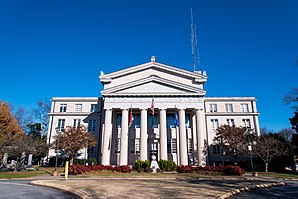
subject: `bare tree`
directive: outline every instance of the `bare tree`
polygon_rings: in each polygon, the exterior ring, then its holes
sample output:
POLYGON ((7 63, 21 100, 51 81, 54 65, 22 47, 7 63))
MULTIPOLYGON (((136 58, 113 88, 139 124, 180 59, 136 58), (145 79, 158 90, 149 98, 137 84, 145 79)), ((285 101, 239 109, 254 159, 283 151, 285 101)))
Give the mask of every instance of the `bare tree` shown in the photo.
POLYGON ((51 106, 51 102, 48 100, 39 100, 36 108, 33 109, 33 111, 36 121, 41 124, 41 136, 47 135, 46 134, 47 130, 48 132, 49 117, 48 113, 50 112, 51 106))
POLYGON ((23 132, 27 133, 28 128, 26 127, 33 122, 33 118, 32 111, 27 110, 25 107, 21 106, 18 107, 18 108, 12 111, 14 116, 18 122, 18 123, 22 129, 23 131, 23 132))
POLYGON ((296 133, 295 132, 295 130, 291 128, 283 128, 285 129, 281 129, 281 130, 277 132, 280 136, 284 137, 286 140, 291 141, 292 137, 292 134, 296 133))
POLYGON ((298 100, 298 88, 293 88, 295 89, 292 89, 290 93, 288 95, 284 96, 283 101, 286 104, 293 104, 295 105, 291 107, 296 111, 298 111, 298 104, 297 106, 298 100))
POLYGON ((87 131, 86 127, 82 125, 83 126, 81 126, 77 128, 71 127, 69 126, 65 128, 64 132, 62 132, 60 136, 56 134, 54 137, 55 140, 50 147, 53 149, 56 149, 58 143, 58 150, 60 150, 64 152, 71 160, 71 164, 73 163, 73 159, 81 155, 79 151, 84 148, 90 147, 94 147, 96 145, 96 141, 93 134, 87 131), (58 137, 59 136, 59 144, 58 141, 58 137))
POLYGON ((268 166, 272 159, 273 158, 277 156, 289 155, 293 152, 290 146, 280 139, 278 139, 278 135, 272 134, 273 133, 269 133, 267 134, 262 134, 261 136, 257 137, 256 138, 256 143, 253 148, 253 153, 264 161, 265 165, 265 171, 268 172, 268 166))
POLYGON ((239 153, 243 151, 244 145, 245 145, 246 137, 245 132, 246 134, 246 129, 242 127, 231 126, 227 125, 221 125, 217 130, 215 140, 216 141, 224 145, 226 149, 229 154, 233 155, 234 159, 234 164, 237 164, 237 158, 239 153))

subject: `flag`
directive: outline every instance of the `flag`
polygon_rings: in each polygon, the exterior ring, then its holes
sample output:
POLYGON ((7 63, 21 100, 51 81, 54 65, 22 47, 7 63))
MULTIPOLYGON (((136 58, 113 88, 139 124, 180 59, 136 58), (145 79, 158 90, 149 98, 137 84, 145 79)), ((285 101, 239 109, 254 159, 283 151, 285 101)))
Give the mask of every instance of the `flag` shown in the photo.
POLYGON ((132 124, 134 119, 132 112, 132 108, 130 111, 129 120, 129 126, 130 128, 132 124))
POLYGON ((154 115, 154 98, 152 98, 151 109, 152 115, 154 115))
POLYGON ((175 110, 174 120, 174 124, 175 126, 179 126, 179 123, 178 119, 177 110, 175 110))

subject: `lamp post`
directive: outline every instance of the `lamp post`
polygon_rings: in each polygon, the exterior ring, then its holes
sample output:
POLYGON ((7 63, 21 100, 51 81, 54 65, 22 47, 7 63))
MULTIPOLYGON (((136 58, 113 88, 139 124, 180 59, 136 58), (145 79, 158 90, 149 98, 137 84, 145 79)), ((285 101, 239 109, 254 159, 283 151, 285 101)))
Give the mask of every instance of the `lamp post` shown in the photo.
POLYGON ((250 158, 252 173, 253 177, 255 175, 254 172, 253 162, 252 155, 252 146, 253 142, 252 138, 253 134, 253 130, 252 130, 249 128, 246 129, 247 133, 246 133, 248 137, 248 150, 250 154, 250 158))
POLYGON ((55 168, 55 172, 57 170, 58 156, 58 151, 59 139, 61 130, 60 127, 56 127, 55 129, 57 134, 58 134, 56 145, 56 155, 55 168))

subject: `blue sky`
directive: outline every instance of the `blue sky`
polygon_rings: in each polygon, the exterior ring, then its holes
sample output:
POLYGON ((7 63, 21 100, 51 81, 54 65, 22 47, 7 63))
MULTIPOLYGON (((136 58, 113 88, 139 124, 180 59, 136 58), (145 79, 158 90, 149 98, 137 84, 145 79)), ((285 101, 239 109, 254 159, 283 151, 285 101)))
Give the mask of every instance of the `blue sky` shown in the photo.
POLYGON ((197 29, 201 65, 198 70, 207 70, 208 80, 205 86, 208 96, 255 96, 260 114, 260 126, 275 130, 290 127, 288 120, 293 114, 293 110, 281 101, 283 96, 289 93, 291 89, 298 86, 298 67, 295 67, 295 60, 298 55, 298 1, 294 0, 192 0, 148 0, 74 1, 46 0, 42 1, 20 0, 0 0, 0 82, 1 86, 0 99, 16 106, 34 107, 39 99, 49 99, 60 96, 100 96, 101 85, 98 78, 101 69, 107 73, 143 63, 148 62, 151 56, 155 55, 157 61, 193 71, 190 36, 190 9, 193 8, 194 18, 197 29))

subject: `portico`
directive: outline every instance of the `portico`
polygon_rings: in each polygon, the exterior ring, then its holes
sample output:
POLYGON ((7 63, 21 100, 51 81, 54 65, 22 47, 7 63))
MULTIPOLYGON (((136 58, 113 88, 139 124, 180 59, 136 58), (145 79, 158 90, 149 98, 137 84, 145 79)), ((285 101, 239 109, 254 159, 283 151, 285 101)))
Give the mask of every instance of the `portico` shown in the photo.
POLYGON ((102 94, 104 101, 104 120, 102 135, 102 152, 101 156, 102 164, 107 165, 113 164, 122 165, 133 164, 137 159, 144 160, 149 160, 153 154, 160 160, 172 160, 179 164, 187 165, 197 163, 200 165, 206 165, 206 159, 203 154, 204 142, 206 135, 204 117, 202 113, 204 106, 203 97, 205 93, 203 86, 207 79, 206 75, 199 72, 191 72, 178 68, 156 62, 154 57, 150 62, 130 68, 108 74, 101 72, 100 79, 104 87, 102 94), (134 118, 133 124, 129 127, 129 115, 131 111, 134 118), (179 125, 174 125, 175 114, 178 114, 179 125), (154 97, 154 115, 152 115, 151 106, 154 97))

